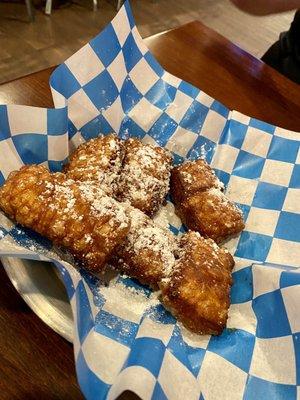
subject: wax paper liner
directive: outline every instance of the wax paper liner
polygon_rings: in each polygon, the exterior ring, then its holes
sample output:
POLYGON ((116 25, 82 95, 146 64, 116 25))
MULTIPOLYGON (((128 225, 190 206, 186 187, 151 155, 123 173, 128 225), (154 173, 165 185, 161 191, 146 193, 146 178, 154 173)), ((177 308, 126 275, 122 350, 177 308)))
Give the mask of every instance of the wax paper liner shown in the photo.
MULTIPOLYGON (((134 313, 130 304, 103 295, 103 286, 98 279, 59 260, 49 241, 30 231, 15 225, 2 214, 0 220, 0 255, 52 260, 61 272, 74 313, 74 348, 78 380, 86 399, 114 399, 125 390, 131 390, 144 399, 231 399, 296 399, 300 380, 300 318, 299 314, 300 288, 300 201, 300 170, 299 135, 229 110, 200 90, 163 70, 147 49, 136 28, 128 1, 114 19, 101 33, 55 70, 50 81, 56 109, 47 109, 9 105, 0 107, 0 183, 4 182, 10 171, 29 163, 44 163, 53 171, 60 170, 70 151, 84 141, 103 133, 116 132, 122 137, 135 136, 149 143, 156 143, 174 152, 175 162, 205 156, 227 187, 228 196, 242 207, 246 221, 246 231, 226 245, 235 255, 236 262, 228 327, 220 337, 193 335, 177 324, 173 317, 158 303, 144 313, 134 313)), ((170 201, 167 205, 170 228, 175 234, 183 229, 170 201)), ((136 282, 120 277, 119 281, 126 286, 140 287, 136 282)), ((139 287, 148 296, 150 292, 145 288, 139 287)))

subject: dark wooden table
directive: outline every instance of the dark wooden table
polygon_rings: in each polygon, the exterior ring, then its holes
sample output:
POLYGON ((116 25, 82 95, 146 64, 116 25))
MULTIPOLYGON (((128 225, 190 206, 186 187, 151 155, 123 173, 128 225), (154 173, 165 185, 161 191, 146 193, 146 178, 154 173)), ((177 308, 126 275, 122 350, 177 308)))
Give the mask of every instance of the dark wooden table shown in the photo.
MULTIPOLYGON (((187 80, 224 104, 228 107, 285 128, 300 131, 300 87, 285 78, 258 60, 199 22, 193 22, 177 29, 148 38, 146 43, 165 69, 183 79, 187 80)), ((9 281, 3 269, 0 269, 1 288, 0 293, 0 399, 20 399, 24 400, 37 399, 81 399, 82 397, 76 381, 72 346, 40 321, 21 299, 9 281)), ((0 103, 14 103, 47 107, 51 107, 52 103, 48 80, 53 67, 45 70, 5 84, 0 86, 0 103)))

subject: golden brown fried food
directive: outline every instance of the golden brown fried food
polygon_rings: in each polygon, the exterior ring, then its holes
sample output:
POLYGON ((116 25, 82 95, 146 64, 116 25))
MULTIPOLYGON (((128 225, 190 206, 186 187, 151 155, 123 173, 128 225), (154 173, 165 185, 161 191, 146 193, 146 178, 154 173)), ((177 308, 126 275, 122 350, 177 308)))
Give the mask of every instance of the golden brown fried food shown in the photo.
POLYGON ((0 190, 0 208, 14 220, 24 226, 32 229, 48 238, 58 245, 66 248, 88 269, 95 272, 100 272, 114 249, 127 235, 129 228, 129 220, 122 206, 113 199, 95 192, 96 189, 87 187, 83 184, 80 186, 60 173, 52 174, 43 166, 26 166, 11 174, 0 190))
POLYGON ((212 169, 204 159, 197 159, 199 160, 186 162, 178 166, 173 168, 171 175, 171 185, 172 197, 175 203, 179 203, 182 201, 186 200, 186 198, 195 194, 213 187, 223 189, 223 185, 217 177, 212 169))
POLYGON ((204 160, 200 159, 199 160, 185 163, 173 169, 171 175, 171 192, 176 211, 188 228, 199 232, 205 237, 211 238, 219 243, 231 236, 237 234, 242 231, 245 227, 241 210, 223 194, 222 189, 223 185, 215 175, 214 172, 204 160))
POLYGON ((187 198, 187 200, 182 202, 178 210, 178 213, 186 226, 193 230, 198 231, 206 238, 212 238, 215 242, 219 243, 223 241, 227 238, 238 233, 244 229, 243 217, 241 212, 234 203, 229 200, 220 190, 214 188, 200 192, 193 196, 187 198))
POLYGON ((117 181, 121 170, 124 154, 124 146, 122 141, 114 134, 110 134, 106 136, 102 135, 85 143, 80 145, 70 156, 69 163, 65 166, 64 171, 70 179, 77 181, 87 182, 98 185, 107 194, 111 196, 115 193, 117 181))
POLYGON ((126 150, 117 193, 117 198, 122 201, 128 200, 132 206, 151 216, 157 211, 162 204, 167 194, 169 187, 170 172, 172 160, 171 154, 166 150, 160 147, 155 147, 150 145, 146 145, 137 139, 132 138, 125 141, 125 146, 126 150))
POLYGON ((228 310, 230 303, 230 289, 232 282, 231 271, 234 265, 233 257, 227 252, 228 251, 218 247, 211 239, 203 239, 198 232, 189 232, 182 236, 180 243, 179 258, 171 275, 160 283, 162 302, 169 309, 171 313, 189 329, 194 332, 201 334, 220 334, 225 327, 228 315, 228 310))
POLYGON ((157 225, 147 216, 139 210, 129 206, 129 210, 128 215, 131 221, 130 229, 125 241, 119 247, 116 251, 116 254, 110 262, 114 266, 119 270, 131 277, 139 280, 142 284, 146 284, 156 289, 159 282, 171 272, 175 262, 174 252, 176 247, 176 239, 169 230, 164 229, 157 225))

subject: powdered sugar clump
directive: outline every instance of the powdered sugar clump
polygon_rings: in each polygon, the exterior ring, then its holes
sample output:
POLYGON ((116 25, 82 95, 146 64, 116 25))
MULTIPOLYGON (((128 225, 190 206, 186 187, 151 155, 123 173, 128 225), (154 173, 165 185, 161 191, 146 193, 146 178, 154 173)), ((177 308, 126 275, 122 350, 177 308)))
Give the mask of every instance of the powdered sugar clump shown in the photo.
POLYGON ((153 218, 154 223, 160 227, 166 229, 170 228, 169 227, 168 213, 168 209, 166 207, 162 207, 155 215, 153 218))

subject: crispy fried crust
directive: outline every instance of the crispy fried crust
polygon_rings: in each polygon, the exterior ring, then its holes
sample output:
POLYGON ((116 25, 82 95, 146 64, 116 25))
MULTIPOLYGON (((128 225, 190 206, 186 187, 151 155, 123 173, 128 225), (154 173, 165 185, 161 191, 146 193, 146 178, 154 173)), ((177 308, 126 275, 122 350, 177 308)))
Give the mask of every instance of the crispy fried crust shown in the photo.
POLYGON ((188 228, 200 232, 204 237, 211 238, 219 243, 231 236, 237 234, 243 230, 245 226, 242 213, 239 208, 222 193, 222 184, 218 179, 206 161, 201 159, 191 162, 187 162, 173 169, 171 175, 171 193, 175 206, 176 211, 188 228))
POLYGON ((108 195, 113 196, 122 201, 129 201, 134 207, 139 209, 149 215, 153 215, 159 208, 163 202, 169 189, 169 183, 172 158, 169 152, 162 148, 144 144, 137 139, 132 138, 122 142, 116 135, 111 134, 106 136, 100 136, 85 143, 79 146, 71 156, 68 164, 65 166, 64 171, 70 178, 77 181, 88 182, 99 185, 108 195))
POLYGON ((172 197, 175 203, 180 203, 186 199, 186 198, 204 190, 215 187, 216 188, 222 188, 222 184, 216 176, 214 172, 204 159, 199 159, 191 162, 186 162, 174 168, 173 169, 171 175, 171 187, 172 197))
POLYGON ((101 271, 114 248, 125 238, 129 229, 129 220, 123 208, 114 200, 106 196, 96 196, 97 200, 93 200, 90 189, 83 186, 79 187, 74 181, 66 179, 65 175, 60 173, 52 174, 43 166, 26 166, 11 174, 0 190, 0 208, 13 219, 24 226, 32 229, 48 238, 58 245, 66 248, 77 258, 81 261, 86 268, 95 272, 101 271))
POLYGON ((120 271, 133 278, 137 279, 143 284, 149 285, 150 287, 157 288, 158 284, 163 278, 169 274, 174 266, 175 260, 174 252, 176 245, 176 239, 169 231, 158 226, 147 216, 139 210, 129 207, 128 213, 131 223, 129 232, 125 240, 118 248, 110 263, 120 271))
POLYGON ((225 327, 228 315, 228 310, 230 303, 230 289, 232 282, 231 271, 234 265, 233 257, 225 250, 220 248, 210 239, 205 239, 195 232, 190 232, 183 235, 180 244, 179 258, 171 276, 160 283, 162 302, 169 309, 173 315, 189 329, 194 332, 201 334, 220 334, 225 327))
POLYGON ((77 181, 88 182, 99 185, 109 196, 114 194, 117 182, 121 169, 125 151, 123 142, 114 134, 107 135, 102 135, 85 143, 80 145, 72 154, 69 159, 69 163, 65 166, 64 171, 70 179, 77 181))
POLYGON ((132 138, 125 141, 125 146, 126 150, 117 193, 117 198, 122 201, 128 200, 132 206, 140 210, 149 215, 153 215, 159 208, 163 202, 169 190, 169 183, 172 158, 169 152, 162 148, 144 144, 136 139, 132 138))
POLYGON ((182 202, 178 210, 182 220, 190 229, 200 232, 205 238, 211 238, 218 243, 223 242, 226 238, 238 233, 244 229, 244 224, 240 210, 220 191, 216 189, 209 189, 192 196, 188 197, 187 200, 182 202))

